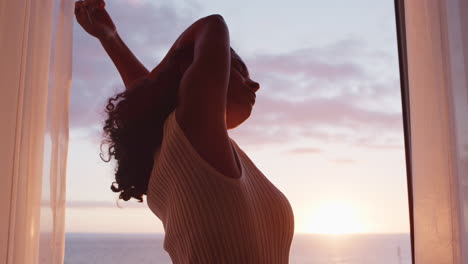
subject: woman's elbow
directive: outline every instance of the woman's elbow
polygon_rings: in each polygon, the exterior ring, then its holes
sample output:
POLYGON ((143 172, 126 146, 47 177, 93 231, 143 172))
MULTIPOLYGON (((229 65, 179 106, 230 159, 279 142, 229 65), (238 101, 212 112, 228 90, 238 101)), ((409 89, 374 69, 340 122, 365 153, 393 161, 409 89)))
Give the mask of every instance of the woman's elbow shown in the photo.
POLYGON ((217 14, 212 14, 214 15, 210 15, 203 18, 204 22, 210 24, 219 24, 226 25, 226 23, 224 19, 221 15, 217 14))
POLYGON ((218 14, 213 14, 208 16, 207 16, 203 19, 209 20, 220 21, 224 21, 224 19, 222 15, 218 14))

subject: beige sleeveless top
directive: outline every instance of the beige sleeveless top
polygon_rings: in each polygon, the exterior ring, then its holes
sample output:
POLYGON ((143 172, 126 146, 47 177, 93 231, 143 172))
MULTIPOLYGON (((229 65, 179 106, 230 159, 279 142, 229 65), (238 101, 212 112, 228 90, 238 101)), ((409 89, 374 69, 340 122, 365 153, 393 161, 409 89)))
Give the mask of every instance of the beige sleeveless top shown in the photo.
POLYGON ((155 163, 149 182, 147 194, 147 202, 150 209, 163 223, 165 234, 163 246, 170 256, 174 264, 197 263, 223 263, 282 264, 289 263, 289 253, 294 231, 294 217, 292 209, 285 195, 272 184, 253 163, 242 149, 231 139, 231 143, 241 167, 241 177, 236 179, 223 175, 202 158, 193 147, 178 124, 173 111, 164 122, 162 146, 155 154, 155 163))

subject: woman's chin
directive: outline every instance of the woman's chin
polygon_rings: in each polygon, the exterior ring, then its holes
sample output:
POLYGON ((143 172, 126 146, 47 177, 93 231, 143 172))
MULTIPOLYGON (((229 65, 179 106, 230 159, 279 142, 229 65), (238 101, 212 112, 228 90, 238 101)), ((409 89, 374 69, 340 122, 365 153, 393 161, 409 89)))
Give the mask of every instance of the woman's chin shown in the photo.
POLYGON ((249 105, 250 106, 245 106, 241 109, 243 110, 238 110, 235 112, 227 112, 227 119, 226 117, 227 123, 227 129, 231 129, 235 128, 239 126, 249 118, 251 114, 253 106, 249 105))

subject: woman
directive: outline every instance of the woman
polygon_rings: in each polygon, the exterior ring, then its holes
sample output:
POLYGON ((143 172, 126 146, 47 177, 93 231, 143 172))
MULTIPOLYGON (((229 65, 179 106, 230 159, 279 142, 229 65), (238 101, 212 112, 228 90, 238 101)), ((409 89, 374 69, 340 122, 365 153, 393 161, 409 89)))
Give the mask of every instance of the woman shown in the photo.
POLYGON ((117 160, 116 181, 119 187, 111 186, 113 192, 120 192, 119 198, 126 201, 133 197, 142 202, 142 196, 147 194, 147 203, 152 212, 162 221, 165 230, 164 247, 174 263, 289 263, 289 252, 294 230, 294 218, 292 209, 287 199, 261 172, 247 155, 229 136, 227 130, 237 127, 250 116, 260 84, 251 80, 247 67, 230 46, 229 30, 222 16, 212 15, 198 20, 183 32, 175 42, 159 65, 150 72, 140 63, 120 38, 103 2, 99 0, 87 0, 76 4, 75 14, 80 25, 91 35, 98 38, 120 73, 126 87, 125 91, 109 99, 106 108, 108 115, 104 128, 109 154, 117 160))

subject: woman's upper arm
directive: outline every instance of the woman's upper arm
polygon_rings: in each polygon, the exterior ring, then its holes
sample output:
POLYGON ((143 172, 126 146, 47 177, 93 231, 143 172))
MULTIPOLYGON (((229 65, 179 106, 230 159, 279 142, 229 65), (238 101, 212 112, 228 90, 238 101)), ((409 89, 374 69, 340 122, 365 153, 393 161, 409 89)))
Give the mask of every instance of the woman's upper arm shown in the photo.
POLYGON ((215 20, 217 15, 209 15, 211 16, 204 17, 196 21, 191 25, 183 32, 181 34, 176 40, 171 47, 165 56, 160 62, 150 73, 148 77, 151 79, 155 79, 159 73, 159 68, 163 68, 169 64, 178 63, 174 60, 177 55, 175 54, 183 53, 188 57, 187 53, 193 53, 193 44, 195 35, 197 34, 204 25, 206 23, 210 21, 215 20))
POLYGON ((225 125, 225 115, 227 91, 229 82, 230 64, 230 41, 228 28, 223 18, 218 15, 213 15, 205 18, 206 21, 195 36, 193 48, 194 49, 193 60, 183 75, 180 84, 179 90, 178 115, 183 117, 186 122, 193 122, 197 124, 206 123, 215 123, 219 125, 225 125))
POLYGON ((237 175, 239 174, 227 131, 225 118, 226 110, 227 92, 229 81, 231 57, 229 33, 227 26, 223 18, 215 15, 210 17, 197 33, 194 40, 194 47, 193 60, 185 72, 180 82, 178 102, 175 115, 176 120, 193 147, 204 160, 223 175, 237 175))

